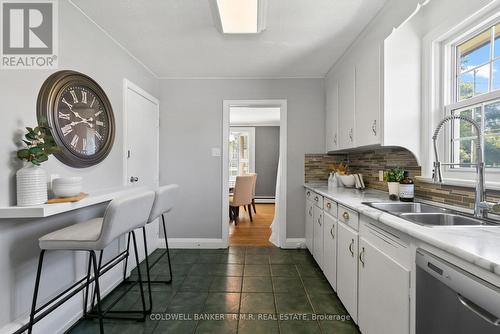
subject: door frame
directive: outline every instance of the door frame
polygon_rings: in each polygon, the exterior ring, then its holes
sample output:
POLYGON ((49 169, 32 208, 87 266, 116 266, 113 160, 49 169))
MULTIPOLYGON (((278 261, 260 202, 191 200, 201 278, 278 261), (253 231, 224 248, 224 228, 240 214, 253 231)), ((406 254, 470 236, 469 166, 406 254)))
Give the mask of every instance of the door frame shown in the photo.
MULTIPOLYGON (((128 157, 127 150, 128 152, 128 147, 127 118, 128 114, 127 93, 129 90, 134 92, 140 95, 151 102, 156 106, 156 111, 158 123, 159 124, 159 111, 160 103, 158 99, 140 87, 124 77, 123 84, 123 129, 123 167, 122 171, 123 175, 123 186, 130 186, 130 183, 128 181, 128 168, 127 161, 128 157)), ((156 164, 154 164, 156 171, 156 186, 160 185, 159 184, 159 126, 155 128, 156 132, 156 137, 158 141, 157 145, 156 158, 156 164)))
POLYGON ((282 247, 286 245, 286 221, 287 177, 287 99, 257 99, 255 100, 223 100, 222 135, 222 242, 226 248, 229 243, 228 237, 229 231, 229 182, 228 178, 229 174, 229 157, 228 153, 230 120, 230 107, 280 107, 280 141, 279 145, 280 151, 281 176, 279 181, 280 183, 280 193, 278 206, 279 210, 279 237, 278 235, 279 246, 282 247))

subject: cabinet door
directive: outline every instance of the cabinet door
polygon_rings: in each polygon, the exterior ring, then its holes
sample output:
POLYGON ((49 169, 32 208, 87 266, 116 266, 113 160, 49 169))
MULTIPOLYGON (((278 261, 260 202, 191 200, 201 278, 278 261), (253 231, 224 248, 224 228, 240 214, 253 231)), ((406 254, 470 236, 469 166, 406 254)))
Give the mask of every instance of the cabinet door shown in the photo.
POLYGON ((358 304, 357 300, 358 294, 358 265, 357 261, 358 253, 358 233, 348 227, 342 223, 338 223, 337 244, 337 293, 340 299, 349 313, 354 322, 357 322, 357 308, 358 304))
POLYGON ((314 206, 313 215, 314 220, 313 225, 313 256, 320 268, 323 269, 323 211, 320 207, 314 206))
POLYGON ((354 66, 350 65, 347 65, 340 74, 339 79, 339 120, 338 124, 339 134, 339 148, 342 149, 354 147, 355 143, 355 135, 356 135, 354 126, 355 122, 355 73, 354 66))
POLYGON ((367 44, 367 46, 356 62, 355 79, 355 120, 356 146, 362 146, 380 144, 380 130, 381 86, 380 77, 381 73, 380 46, 376 43, 367 44))
POLYGON ((339 102, 338 93, 338 81, 336 77, 332 75, 326 78, 326 148, 327 152, 337 150, 339 145, 338 144, 338 114, 339 110, 338 106, 339 102))
POLYGON ((306 245, 306 246, 308 250, 312 253, 313 251, 313 208, 314 206, 312 201, 306 200, 305 224, 305 225, 306 245))
POLYGON ((324 225, 323 235, 324 233, 323 260, 323 270, 324 274, 332 287, 336 292, 337 278, 337 219, 329 214, 325 213, 323 218, 324 222, 323 227, 324 225))
POLYGON ((410 271, 400 265, 361 237, 359 244, 360 253, 359 258, 359 297, 358 324, 363 334, 405 334, 409 333, 410 323, 409 325, 410 305, 410 271), (390 321, 387 321, 387 315, 390 315, 390 321))

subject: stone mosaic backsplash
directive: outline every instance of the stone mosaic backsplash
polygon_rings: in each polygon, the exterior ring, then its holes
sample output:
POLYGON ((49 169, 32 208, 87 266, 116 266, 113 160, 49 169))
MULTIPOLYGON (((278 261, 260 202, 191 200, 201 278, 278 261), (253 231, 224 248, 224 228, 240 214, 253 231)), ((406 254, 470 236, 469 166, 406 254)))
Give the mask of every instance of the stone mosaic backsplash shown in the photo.
MULTIPOLYGON (((469 208, 474 208, 474 188, 435 184, 420 181, 414 177, 421 175, 421 169, 412 153, 403 148, 395 147, 381 147, 372 149, 351 151, 340 155, 314 154, 306 154, 304 161, 305 173, 304 178, 306 183, 316 183, 327 182, 329 173, 332 169, 332 165, 346 160, 350 165, 349 172, 362 174, 366 187, 383 191, 387 191, 387 186, 385 182, 379 181, 379 171, 395 167, 400 167, 410 172, 410 177, 412 177, 415 183, 415 197, 446 204, 469 208)), ((495 202, 500 202, 500 191, 487 191, 487 197, 488 201, 495 202)))

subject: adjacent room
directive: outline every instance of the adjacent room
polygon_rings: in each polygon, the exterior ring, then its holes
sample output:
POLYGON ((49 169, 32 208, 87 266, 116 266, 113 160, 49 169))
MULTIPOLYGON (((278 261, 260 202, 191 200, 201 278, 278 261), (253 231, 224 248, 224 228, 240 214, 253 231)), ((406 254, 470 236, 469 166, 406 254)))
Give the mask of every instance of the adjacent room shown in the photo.
POLYGON ((302 334, 500 334, 500 0, 0 0, 0 157, 0 334, 302 334))

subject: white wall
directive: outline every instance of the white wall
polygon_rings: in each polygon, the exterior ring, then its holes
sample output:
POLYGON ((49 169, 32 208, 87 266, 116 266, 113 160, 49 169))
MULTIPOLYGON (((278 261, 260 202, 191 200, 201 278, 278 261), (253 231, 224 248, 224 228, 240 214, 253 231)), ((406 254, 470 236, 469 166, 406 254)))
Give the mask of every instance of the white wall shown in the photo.
POLYGON ((160 136, 160 184, 175 183, 180 184, 180 197, 176 208, 169 217, 169 238, 221 238, 221 198, 222 194, 221 157, 211 157, 211 147, 222 147, 222 124, 223 100, 254 99, 287 99, 288 114, 287 119, 288 135, 287 152, 288 156, 287 195, 287 238, 297 238, 304 237, 304 202, 303 198, 304 160, 304 153, 324 152, 324 79, 224 80, 210 79, 202 80, 161 80, 161 88, 160 126, 162 130, 160 136))
MULTIPOLYGON (((78 170, 65 166, 53 157, 42 167, 49 173, 64 175, 83 175, 85 191, 122 186, 122 93, 123 79, 127 78, 154 95, 158 95, 158 82, 153 76, 115 44, 72 5, 66 1, 59 1, 59 70, 70 69, 82 72, 94 78, 104 89, 111 101, 116 119, 116 140, 110 155, 100 164, 90 168, 78 170)), ((32 295, 38 254, 39 250, 37 240, 42 235, 58 228, 102 214, 103 205, 45 219, 10 220, 0 219, 0 302, 0 328, 20 317, 28 312, 32 295)), ((25 127, 36 125, 36 101, 39 89, 44 81, 53 71, 43 70, 0 70, 0 97, 1 105, 0 116, 2 127, 0 134, 0 171, 0 206, 15 205, 15 172, 20 166, 15 157, 17 133, 25 127)), ((75 279, 75 271, 84 267, 84 258, 74 262, 72 254, 58 253, 49 253, 47 257, 47 263, 44 272, 42 296, 46 297, 75 279)), ((57 328, 65 322, 70 320, 81 304, 75 302, 61 313, 55 314, 51 330, 45 329, 45 333, 55 333, 57 328)))

